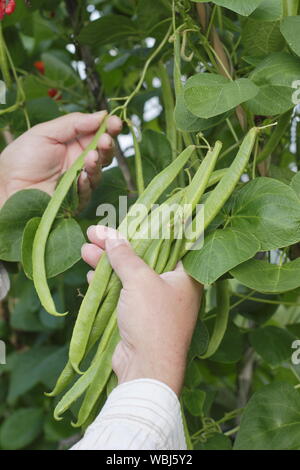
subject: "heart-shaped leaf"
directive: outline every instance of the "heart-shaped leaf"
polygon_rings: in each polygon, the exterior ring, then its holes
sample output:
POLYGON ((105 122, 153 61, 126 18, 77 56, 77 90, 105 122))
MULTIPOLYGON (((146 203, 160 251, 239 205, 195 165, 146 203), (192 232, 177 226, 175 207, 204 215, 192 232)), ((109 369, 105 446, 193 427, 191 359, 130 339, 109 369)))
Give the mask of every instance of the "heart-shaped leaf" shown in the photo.
POLYGON ((208 235, 205 239, 204 245, 200 250, 192 251, 185 256, 183 263, 186 270, 190 275, 203 284, 210 284, 214 282, 225 273, 234 267, 254 256, 260 250, 260 243, 253 235, 234 229, 228 228, 223 230, 217 230, 208 235))
POLYGON ((280 265, 272 264, 265 261, 261 261, 252 259, 243 263, 230 271, 233 276, 242 284, 252 289, 266 293, 279 293, 295 289, 300 286, 300 258, 298 258, 293 261, 280 265))
POLYGON ((193 76, 188 80, 184 88, 184 98, 188 109, 195 115, 201 118, 208 119, 226 112, 234 108, 240 104, 255 97, 259 91, 255 84, 248 79, 244 78, 232 81, 220 75, 208 73, 201 73, 193 76))
POLYGON ((300 432, 300 393, 290 385, 281 382, 268 385, 254 394, 250 400, 242 417, 240 428, 235 442, 234 449, 239 450, 300 450, 299 438, 300 432))
MULTIPOLYGON (((47 242, 45 259, 46 259, 47 278, 52 278, 66 271, 81 259, 81 248, 85 241, 82 231, 78 223, 72 218, 58 220, 51 231, 47 242)), ((27 224, 24 233, 22 243, 22 261, 24 270, 27 276, 32 280, 32 249, 34 237, 40 222, 40 218, 32 218, 27 224)))

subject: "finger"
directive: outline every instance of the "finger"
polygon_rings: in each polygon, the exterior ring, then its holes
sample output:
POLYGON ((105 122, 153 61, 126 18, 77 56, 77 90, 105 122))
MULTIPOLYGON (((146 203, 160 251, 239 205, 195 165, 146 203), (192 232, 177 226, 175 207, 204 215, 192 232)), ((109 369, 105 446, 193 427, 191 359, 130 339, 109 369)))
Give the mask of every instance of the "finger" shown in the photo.
POLYGON ((82 171, 79 177, 78 184, 79 194, 80 204, 80 208, 84 207, 89 201, 92 193, 91 185, 86 171, 82 171))
POLYGON ((90 151, 86 157, 85 160, 85 171, 87 172, 88 176, 91 186, 93 189, 97 187, 101 179, 101 169, 102 167, 100 161, 100 157, 97 151, 90 151))
POLYGON ((82 247, 81 251, 82 259, 93 268, 96 268, 102 254, 103 254, 103 250, 97 246, 93 244, 85 243, 82 247))
POLYGON ((107 122, 107 130, 109 134, 113 137, 115 137, 120 134, 121 130, 122 132, 123 125, 122 121, 119 117, 115 116, 110 116, 107 122))
POLYGON ((98 228, 102 226, 94 225, 92 226, 90 226, 87 231, 87 236, 90 242, 95 245, 99 247, 103 250, 105 249, 105 237, 100 235, 102 229, 100 229, 98 228))
POLYGON ((88 237, 91 242, 101 248, 106 250, 108 256, 112 267, 120 278, 124 287, 129 285, 135 285, 141 281, 148 280, 153 277, 158 278, 156 274, 142 259, 137 256, 126 239, 116 230, 105 226, 98 225, 96 226, 91 226, 87 232, 88 237))
POLYGON ((97 147, 100 156, 100 160, 101 164, 105 166, 111 164, 112 160, 114 156, 115 148, 114 142, 112 138, 109 134, 105 133, 100 138, 97 147))
MULTIPOLYGON (((108 133, 104 133, 100 138, 97 145, 97 149, 100 160, 100 163, 104 166, 109 165, 111 162, 113 158, 115 150, 115 147, 114 142, 112 138, 108 133)), ((82 136, 79 140, 80 144, 82 148, 86 148, 87 146, 90 142, 92 138, 93 137, 89 135, 87 136, 82 136)))
POLYGON ((105 246, 106 252, 112 267, 120 279, 124 288, 132 287, 136 288, 142 282, 149 282, 158 277, 154 271, 139 257, 136 254, 127 240, 121 237, 116 230, 112 237, 112 231, 106 233, 105 246))
POLYGON ((107 111, 102 111, 97 113, 91 114, 78 113, 78 112, 69 114, 45 123, 39 124, 31 129, 31 132, 36 135, 41 135, 61 143, 65 143, 76 138, 83 134, 92 134, 96 132, 107 115, 107 111))
POLYGON ((87 275, 87 280, 89 284, 90 284, 94 276, 94 270, 93 272, 92 270, 88 272, 87 275))

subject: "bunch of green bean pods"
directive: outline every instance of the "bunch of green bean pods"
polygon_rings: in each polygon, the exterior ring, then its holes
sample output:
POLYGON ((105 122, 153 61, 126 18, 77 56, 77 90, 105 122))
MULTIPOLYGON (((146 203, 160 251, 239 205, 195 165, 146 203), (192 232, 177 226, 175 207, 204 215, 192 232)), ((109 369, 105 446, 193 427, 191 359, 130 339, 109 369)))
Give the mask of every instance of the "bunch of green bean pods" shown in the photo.
MULTIPOLYGON (((222 147, 219 141, 206 154, 189 185, 176 191, 161 204, 151 211, 152 206, 177 177, 194 153, 195 147, 190 145, 166 168, 154 178, 139 197, 137 203, 142 204, 147 208, 148 216, 135 214, 134 204, 119 227, 120 232, 129 238, 134 249, 158 274, 174 269, 177 263, 187 253, 187 240, 176 236, 176 230, 181 223, 185 222, 191 230, 197 220, 196 205, 201 202, 206 189, 213 185, 213 189, 204 200, 204 230, 218 214, 234 190, 249 161, 255 142, 258 129, 253 127, 246 135, 232 164, 228 169, 213 171, 222 147), (173 205, 175 209, 169 238, 160 238, 160 231, 169 221, 170 212, 163 210, 173 205), (190 209, 183 211, 184 219, 177 217, 176 209, 186 206, 190 209), (151 215, 151 238, 148 237, 149 219, 151 215), (153 237, 153 225, 157 236, 153 237), (139 231, 139 238, 134 236, 139 231)), ((107 256, 103 254, 81 306, 73 332, 69 354, 69 360, 61 374, 54 389, 48 396, 60 396, 55 411, 55 419, 60 420, 62 416, 80 398, 82 399, 75 426, 85 427, 90 423, 105 400, 107 389, 111 390, 116 383, 112 370, 111 359, 116 346, 120 339, 117 326, 117 305, 122 286, 116 274, 112 271, 107 256)), ((217 349, 226 331, 229 308, 227 282, 222 280, 217 286, 217 296, 222 306, 217 314, 214 330, 205 357, 210 357, 217 349)), ((192 242, 202 235, 199 231, 192 242)))
MULTIPOLYGON (((174 158, 171 164, 155 177, 145 189, 141 185, 138 200, 131 208, 119 227, 120 233, 128 238, 137 254, 159 274, 173 269, 187 251, 187 239, 176 235, 184 223, 191 231, 196 224, 198 215, 194 210, 208 187, 215 186, 204 201, 204 230, 215 217, 232 193, 248 162, 255 142, 257 128, 253 128, 247 134, 232 165, 227 169, 213 171, 222 147, 221 142, 216 142, 203 159, 189 185, 175 191, 160 205, 154 209, 151 208, 173 183, 177 181, 177 177, 190 160, 195 158, 196 146, 190 145, 174 158), (160 232, 168 223, 170 227, 170 237, 164 238, 160 232), (143 213, 135 210, 141 203, 147 211, 143 213), (174 209, 170 219, 170 210, 165 211, 166 207, 174 209), (151 236, 148 234, 150 218, 151 236)), ((81 397, 83 398, 75 426, 87 426, 105 398, 107 386, 115 384, 111 366, 111 359, 119 338, 117 326, 117 305, 122 285, 117 276, 112 270, 106 255, 103 255, 96 269, 95 274, 82 302, 73 331, 69 351, 69 359, 58 380, 54 389, 48 396, 61 396, 55 410, 55 418, 59 420, 63 414, 67 410, 81 397)), ((35 237, 33 248, 33 280, 42 304, 51 315, 62 315, 57 312, 47 283, 45 259, 45 251, 48 237, 55 219, 73 182, 84 165, 84 160, 89 150, 96 148, 99 137, 107 130, 105 120, 93 140, 62 178, 42 218, 35 237)), ((205 357, 212 355, 218 347, 226 330, 228 314, 226 301, 215 322, 215 328, 205 357)), ((226 298, 226 286, 222 284, 218 298, 226 298)), ((196 233, 195 240, 188 241, 193 243, 203 233, 196 233)))

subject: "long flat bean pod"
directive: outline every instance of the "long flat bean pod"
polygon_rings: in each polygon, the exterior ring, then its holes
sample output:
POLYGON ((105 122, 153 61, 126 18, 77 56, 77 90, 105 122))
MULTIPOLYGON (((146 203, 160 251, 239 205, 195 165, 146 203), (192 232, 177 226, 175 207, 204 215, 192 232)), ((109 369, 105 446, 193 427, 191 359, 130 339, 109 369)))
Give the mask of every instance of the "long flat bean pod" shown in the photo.
POLYGON ((208 348, 205 354, 200 358, 205 359, 211 357, 215 353, 219 347, 222 341, 228 325, 230 302, 230 298, 228 284, 227 279, 222 281, 216 281, 216 289, 217 307, 216 305, 217 314, 215 323, 213 333, 210 340, 208 348))
MULTIPOLYGON (((93 279, 82 302, 74 328, 70 346, 69 356, 71 364, 76 372, 81 373, 79 366, 85 354, 89 336, 93 324, 101 301, 105 293, 112 271, 107 257, 104 253, 95 271, 93 279)), ((143 204, 148 211, 160 196, 170 185, 181 169, 187 162, 194 151, 196 147, 192 146, 184 150, 168 167, 155 177, 138 200, 136 204, 143 204)), ((137 216, 133 205, 129 211, 128 215, 120 225, 119 230, 123 235, 127 236, 128 226, 130 226, 130 231, 134 233, 144 219, 144 215, 137 216)))
POLYGON ((106 129, 106 118, 91 142, 61 179, 42 217, 34 239, 32 256, 33 270, 33 279, 36 290, 42 304, 46 311, 55 316, 61 316, 68 313, 61 314, 57 312, 48 284, 47 279, 45 260, 45 254, 46 246, 49 234, 58 212, 79 171, 83 168, 85 158, 89 151, 96 149, 99 139, 106 129))
MULTIPOLYGON (((241 177, 250 158, 259 129, 254 127, 247 133, 233 162, 223 177, 208 197, 204 204, 204 225, 201 229, 201 233, 196 233, 193 242, 196 242, 198 238, 202 235, 203 231, 212 221, 230 197, 241 177)), ((190 229, 197 221, 197 215, 190 225, 190 229)), ((182 252, 182 256, 187 252, 188 248, 186 245, 182 252)), ((187 237, 189 241, 193 237, 187 237)))

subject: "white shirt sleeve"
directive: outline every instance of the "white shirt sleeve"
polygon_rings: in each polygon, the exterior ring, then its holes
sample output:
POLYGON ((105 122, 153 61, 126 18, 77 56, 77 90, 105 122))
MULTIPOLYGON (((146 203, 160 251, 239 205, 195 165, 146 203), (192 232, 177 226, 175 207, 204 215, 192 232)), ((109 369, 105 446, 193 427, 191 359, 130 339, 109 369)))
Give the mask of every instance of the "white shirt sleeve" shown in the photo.
POLYGON ((88 427, 84 436, 71 450, 187 450, 179 401, 175 393, 166 385, 158 381, 150 379, 139 379, 122 384, 115 388, 108 398, 102 410, 92 425, 88 427))

